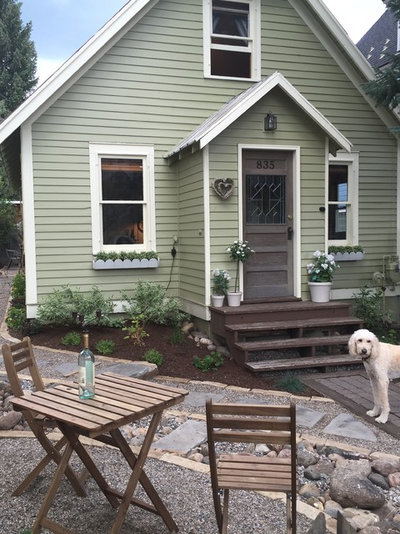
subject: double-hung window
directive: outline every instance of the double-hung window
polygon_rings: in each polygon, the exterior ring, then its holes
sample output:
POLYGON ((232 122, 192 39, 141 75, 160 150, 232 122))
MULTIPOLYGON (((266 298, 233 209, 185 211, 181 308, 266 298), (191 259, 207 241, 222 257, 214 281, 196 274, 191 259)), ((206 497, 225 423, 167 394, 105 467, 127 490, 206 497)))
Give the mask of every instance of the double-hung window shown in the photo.
POLYGON ((338 153, 336 157, 330 156, 329 165, 328 190, 328 238, 329 244, 344 245, 349 245, 358 244, 358 199, 357 195, 358 187, 358 154, 354 153, 350 154, 342 153, 338 153))
POLYGON ((93 254, 102 251, 138 251, 155 250, 154 179, 154 156, 152 147, 125 145, 110 145, 90 144, 90 168, 92 212, 93 254))
POLYGON ((204 0, 204 64, 206 76, 253 79, 260 79, 260 0, 249 0, 245 1, 235 0, 204 0))

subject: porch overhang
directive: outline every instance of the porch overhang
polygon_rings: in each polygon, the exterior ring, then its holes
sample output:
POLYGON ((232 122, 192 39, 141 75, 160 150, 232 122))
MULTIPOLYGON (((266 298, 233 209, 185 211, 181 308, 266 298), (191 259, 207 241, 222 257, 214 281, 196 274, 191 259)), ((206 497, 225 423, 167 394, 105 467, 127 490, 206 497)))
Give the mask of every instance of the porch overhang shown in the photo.
POLYGON ((279 87, 324 131, 329 139, 330 152, 335 153, 339 148, 351 153, 352 144, 325 116, 302 95, 281 73, 276 72, 270 76, 253 85, 226 103, 222 108, 209 118, 163 157, 167 159, 173 158, 197 146, 202 149, 274 88, 279 87))

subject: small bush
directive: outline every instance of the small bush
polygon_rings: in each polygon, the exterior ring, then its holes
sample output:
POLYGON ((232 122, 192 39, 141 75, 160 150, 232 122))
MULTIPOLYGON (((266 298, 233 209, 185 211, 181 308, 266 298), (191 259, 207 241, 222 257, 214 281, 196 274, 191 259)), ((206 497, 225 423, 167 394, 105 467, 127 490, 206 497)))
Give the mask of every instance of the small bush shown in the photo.
POLYGON ((81 337, 80 333, 73 331, 66 333, 65 335, 61 340, 61 344, 65 346, 79 346, 81 343, 81 337))
POLYGON ((179 326, 175 326, 177 327, 174 327, 169 337, 169 343, 172 345, 178 345, 183 343, 185 336, 183 332, 179 326))
POLYGON ((25 275, 23 272, 19 272, 14 276, 10 293, 11 297, 13 301, 13 305, 17 304, 18 305, 25 305, 25 275))
POLYGON ((164 358, 160 352, 155 349, 150 349, 143 355, 142 359, 150 363, 156 364, 157 366, 161 366, 164 361, 164 358))
POLYGON ((115 344, 112 340, 102 339, 95 345, 96 351, 102 355, 108 355, 113 353, 115 349, 115 344))
POLYGON ((365 285, 355 297, 353 308, 353 312, 355 316, 363 320, 365 328, 371 331, 382 341, 393 343, 397 343, 397 337, 396 332, 392 329, 393 322, 389 313, 384 310, 384 291, 380 288, 370 288, 365 285))
POLYGON ((25 308, 14 307, 10 307, 5 321, 8 327, 9 328, 17 332, 22 332, 24 328, 26 320, 26 313, 25 308))
POLYGON ((93 325, 106 326, 121 326, 121 320, 112 317, 114 309, 112 298, 106 298, 98 287, 94 286, 89 293, 83 293, 78 289, 72 289, 68 286, 64 286, 59 289, 55 289, 52 293, 45 298, 38 308, 38 318, 41 323, 45 325, 75 326, 77 321, 72 315, 73 311, 85 318, 81 326, 93 325), (101 317, 98 316, 98 311, 101 311, 101 317))
POLYGON ((122 299, 128 303, 124 308, 130 318, 134 318, 138 316, 142 316, 145 322, 162 325, 175 326, 181 325, 184 320, 187 319, 187 315, 180 310, 180 304, 177 298, 167 297, 165 290, 161 285, 153 282, 139 281, 134 290, 132 297, 125 294, 122 295, 122 299))
POLYGON ((144 338, 149 337, 149 334, 145 330, 143 326, 143 319, 142 315, 132 319, 130 326, 123 327, 122 330, 129 333, 123 339, 131 339, 134 344, 140 346, 144 346, 144 338))
POLYGON ((220 352, 215 351, 206 355, 202 358, 198 357, 193 357, 193 365, 197 368, 201 370, 202 372, 206 372, 211 370, 215 370, 224 364, 224 359, 220 352))
POLYGON ((279 390, 280 389, 288 392, 295 393, 299 393, 303 392, 306 388, 304 384, 300 380, 300 379, 290 373, 287 373, 275 383, 279 390))

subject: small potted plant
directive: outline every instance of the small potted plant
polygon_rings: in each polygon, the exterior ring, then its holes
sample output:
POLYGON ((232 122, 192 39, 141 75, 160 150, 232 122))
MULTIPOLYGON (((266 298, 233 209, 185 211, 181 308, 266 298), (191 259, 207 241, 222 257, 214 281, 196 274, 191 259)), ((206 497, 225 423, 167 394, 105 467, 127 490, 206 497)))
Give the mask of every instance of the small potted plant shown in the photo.
POLYGON ((239 306, 240 304, 242 294, 239 290, 239 277, 240 263, 245 263, 252 255, 255 251, 250 248, 248 241, 235 240, 233 244, 227 247, 226 251, 227 251, 231 259, 235 261, 236 263, 235 288, 234 292, 228 292, 227 296, 228 298, 228 305, 233 306, 239 306))
POLYGON ((347 261, 353 261, 362 260, 364 257, 364 251, 363 247, 359 245, 355 245, 351 246, 350 245, 342 246, 334 246, 332 245, 328 247, 328 253, 333 255, 336 262, 347 261))
POLYGON ((217 269, 212 271, 213 279, 213 287, 212 302, 213 306, 218 307, 222 307, 224 302, 224 298, 228 291, 231 278, 228 272, 222 269, 217 269))
POLYGON ((339 266, 336 263, 332 255, 317 250, 313 253, 314 261, 311 263, 307 264, 307 271, 309 278, 308 284, 310 289, 311 299, 314 302, 328 302, 330 299, 330 292, 334 273, 339 266))

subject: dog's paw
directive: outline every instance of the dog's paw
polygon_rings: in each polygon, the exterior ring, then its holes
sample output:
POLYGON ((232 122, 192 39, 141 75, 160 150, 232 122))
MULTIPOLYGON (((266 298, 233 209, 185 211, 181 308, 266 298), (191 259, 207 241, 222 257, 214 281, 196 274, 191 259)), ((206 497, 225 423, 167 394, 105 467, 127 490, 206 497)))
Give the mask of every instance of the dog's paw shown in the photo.
POLYGON ((388 415, 382 415, 382 414, 374 420, 377 421, 375 422, 381 423, 383 424, 387 422, 388 418, 388 415))
POLYGON ((376 417, 379 413, 379 411, 375 409, 374 409, 367 411, 366 414, 371 417, 376 417))

